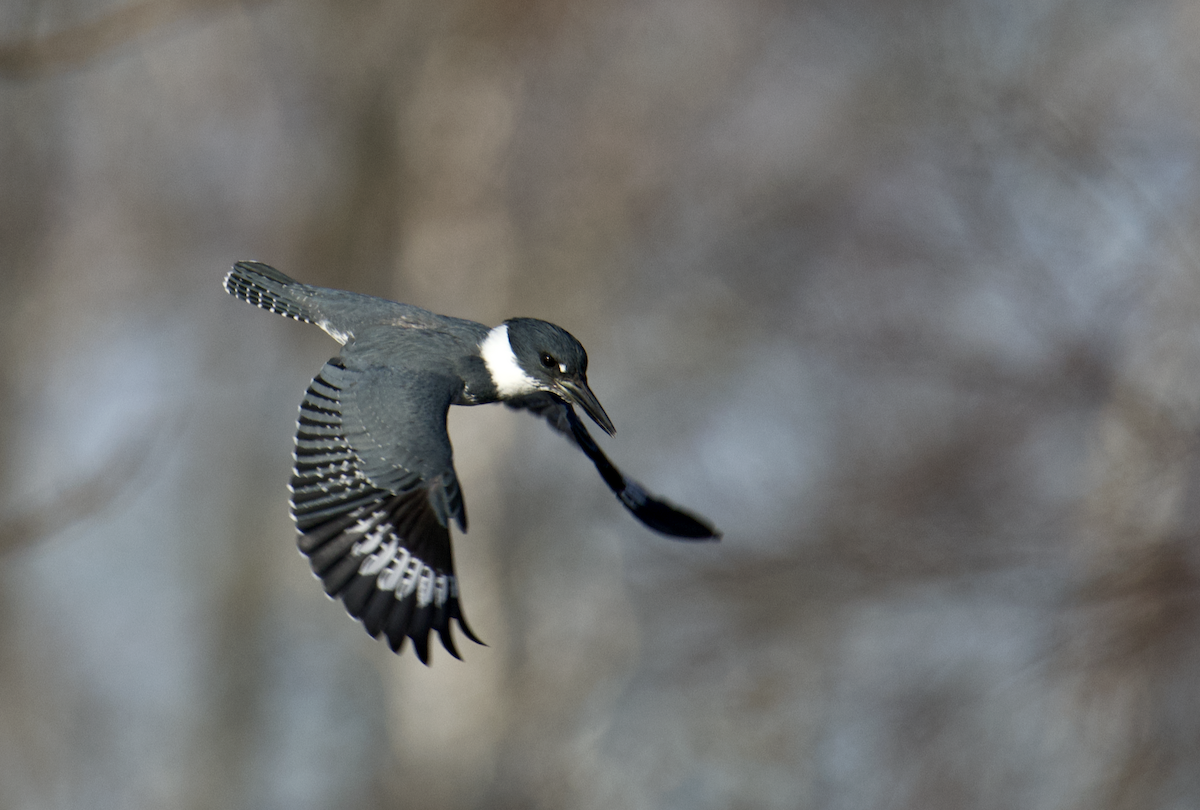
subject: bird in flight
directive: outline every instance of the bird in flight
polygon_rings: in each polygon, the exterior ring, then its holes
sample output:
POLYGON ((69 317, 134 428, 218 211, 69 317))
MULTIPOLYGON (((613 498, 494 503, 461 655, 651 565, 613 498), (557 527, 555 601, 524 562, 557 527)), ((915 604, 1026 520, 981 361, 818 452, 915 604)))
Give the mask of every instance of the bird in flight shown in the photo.
POLYGON ((615 434, 613 424, 586 382, 587 356, 581 344, 562 328, 538 319, 513 318, 494 328, 380 298, 300 283, 266 264, 242 260, 224 278, 225 290, 239 299, 284 316, 319 326, 343 346, 311 382, 299 409, 290 502, 300 548, 330 597, 338 598, 373 638, 382 635, 397 654, 408 637, 421 663, 429 664, 429 634, 436 631, 445 650, 459 658, 450 629, 453 621, 469 639, 481 644, 462 614, 448 526, 454 521, 465 533, 468 517, 455 471, 446 420, 449 406, 497 403, 529 411, 574 442, 593 463, 607 485, 630 512, 652 530, 683 540, 716 540, 721 536, 707 521, 653 495, 617 469, 595 442, 573 407, 577 405, 607 434, 615 434))

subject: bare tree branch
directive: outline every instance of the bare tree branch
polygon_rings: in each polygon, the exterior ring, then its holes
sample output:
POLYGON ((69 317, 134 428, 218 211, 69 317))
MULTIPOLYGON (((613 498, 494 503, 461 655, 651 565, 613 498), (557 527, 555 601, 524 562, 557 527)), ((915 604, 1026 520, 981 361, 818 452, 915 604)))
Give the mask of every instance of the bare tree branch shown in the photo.
POLYGON ((119 448, 92 476, 62 489, 46 502, 32 506, 16 514, 0 515, 0 556, 34 544, 74 524, 92 517, 121 497, 124 492, 144 483, 145 474, 152 465, 152 458, 163 456, 161 439, 168 434, 166 420, 160 420, 157 426, 119 448))
POLYGON ((0 77, 15 79, 36 77, 80 67, 101 55, 183 18, 222 9, 235 4, 240 0, 149 0, 121 7, 103 17, 43 36, 7 43, 0 43, 0 77))

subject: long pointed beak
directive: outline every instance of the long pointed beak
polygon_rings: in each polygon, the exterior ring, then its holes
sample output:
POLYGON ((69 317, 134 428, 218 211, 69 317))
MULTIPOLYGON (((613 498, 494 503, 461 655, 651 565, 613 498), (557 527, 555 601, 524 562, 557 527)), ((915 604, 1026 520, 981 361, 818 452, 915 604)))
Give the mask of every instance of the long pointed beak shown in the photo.
POLYGON ((581 377, 574 380, 563 380, 559 384, 560 391, 569 402, 579 405, 594 422, 609 435, 615 435, 615 427, 599 402, 588 386, 585 378, 581 377))

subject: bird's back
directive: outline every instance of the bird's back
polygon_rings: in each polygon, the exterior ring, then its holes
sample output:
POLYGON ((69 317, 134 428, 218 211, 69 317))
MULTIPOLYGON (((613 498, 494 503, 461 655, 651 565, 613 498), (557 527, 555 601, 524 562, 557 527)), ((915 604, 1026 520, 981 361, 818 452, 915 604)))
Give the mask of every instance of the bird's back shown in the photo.
POLYGON ((258 262, 240 261, 225 278, 225 289, 239 299, 284 316, 316 325, 343 344, 361 336, 365 331, 381 326, 456 332, 472 338, 487 332, 486 327, 470 321, 442 316, 416 306, 358 293, 314 286, 301 283, 272 267, 258 262))

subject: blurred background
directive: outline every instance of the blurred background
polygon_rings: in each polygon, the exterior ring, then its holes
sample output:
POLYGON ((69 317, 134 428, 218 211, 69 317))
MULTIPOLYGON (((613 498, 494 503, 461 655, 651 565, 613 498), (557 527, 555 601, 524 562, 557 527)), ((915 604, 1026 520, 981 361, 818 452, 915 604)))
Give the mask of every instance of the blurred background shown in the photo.
POLYGON ((1186 0, 809 0, 500 0, 9 0, 0 7, 0 511, 0 809, 33 808, 906 808, 1167 809, 1200 807, 1200 239, 1200 5, 1186 0), (435 649, 432 668, 390 653, 325 597, 295 547, 286 501, 294 418, 303 390, 337 346, 318 330, 246 306, 220 289, 232 261, 261 259, 306 282, 370 293, 493 324, 516 314, 559 322, 589 348, 592 385, 620 431, 602 444, 625 471, 724 529, 722 544, 679 544, 652 534, 624 513, 582 455, 535 419, 497 407, 453 410, 450 427, 473 530, 455 541, 465 614, 489 647, 460 640, 464 664, 435 649))

